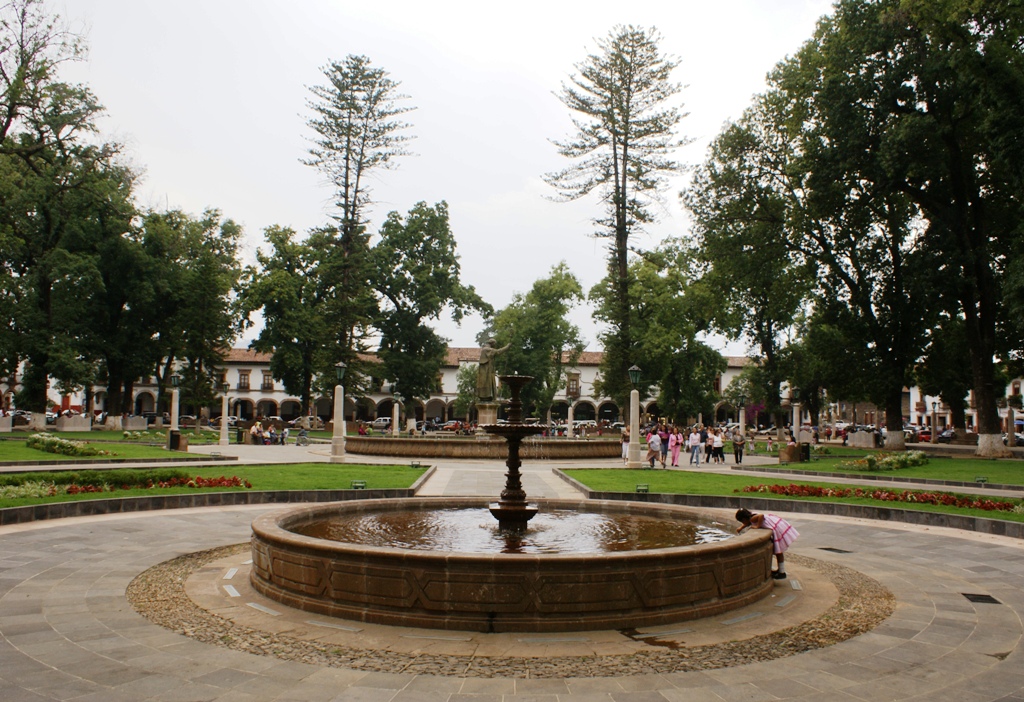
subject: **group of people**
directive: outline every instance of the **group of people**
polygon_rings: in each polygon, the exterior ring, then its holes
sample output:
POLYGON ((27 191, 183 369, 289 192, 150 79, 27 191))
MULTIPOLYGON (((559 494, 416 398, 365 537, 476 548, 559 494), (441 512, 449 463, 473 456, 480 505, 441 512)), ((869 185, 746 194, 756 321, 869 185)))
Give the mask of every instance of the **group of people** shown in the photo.
MULTIPOLYGON (((696 425, 688 429, 664 424, 650 426, 646 434, 648 449, 645 459, 653 470, 657 461, 663 468, 679 466, 680 455, 684 449, 688 452, 690 465, 700 465, 702 452, 706 463, 725 463, 725 442, 731 440, 735 463, 742 464, 746 440, 741 432, 735 430, 730 437, 726 429, 696 425)), ((629 429, 624 429, 622 436, 622 456, 624 463, 628 461, 629 429)))
POLYGON ((253 444, 262 445, 286 445, 289 434, 289 430, 287 426, 283 427, 281 431, 277 431, 273 424, 270 424, 268 428, 264 428, 261 421, 257 420, 252 425, 249 430, 251 440, 253 444))

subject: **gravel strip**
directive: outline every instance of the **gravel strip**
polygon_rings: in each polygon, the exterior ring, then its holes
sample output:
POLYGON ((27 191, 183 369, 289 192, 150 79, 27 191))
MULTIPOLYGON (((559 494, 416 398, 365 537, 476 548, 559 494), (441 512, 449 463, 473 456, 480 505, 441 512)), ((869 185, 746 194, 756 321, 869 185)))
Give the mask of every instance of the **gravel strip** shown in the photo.
POLYGON ((249 550, 248 543, 188 554, 159 564, 134 578, 125 595, 137 612, 156 624, 196 640, 244 652, 315 665, 376 672, 462 677, 557 678, 580 677, 610 677, 707 670, 772 660, 836 644, 873 629, 893 613, 896 598, 878 582, 850 568, 789 553, 787 560, 825 575, 839 591, 838 601, 820 616, 792 627, 745 640, 689 648, 676 642, 645 639, 651 649, 626 655, 526 658, 412 654, 319 644, 283 635, 271 634, 231 622, 198 606, 187 595, 183 585, 193 572, 210 562, 249 550))

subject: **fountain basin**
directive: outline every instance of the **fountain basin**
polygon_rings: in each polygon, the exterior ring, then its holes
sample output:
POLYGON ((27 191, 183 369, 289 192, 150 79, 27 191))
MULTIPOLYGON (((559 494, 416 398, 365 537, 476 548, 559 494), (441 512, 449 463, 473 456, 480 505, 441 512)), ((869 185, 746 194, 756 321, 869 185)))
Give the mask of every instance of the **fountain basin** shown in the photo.
MULTIPOLYGON (((772 591, 770 538, 768 530, 757 530, 722 542, 624 552, 575 554, 471 553, 421 551, 350 544, 305 536, 289 531, 290 527, 349 511, 467 508, 487 507, 481 498, 412 498, 308 505, 262 516, 253 521, 251 583, 255 589, 270 598, 299 609, 363 622, 428 628, 493 632, 548 632, 630 628, 657 625, 714 615, 755 602, 772 591)), ((707 512, 687 507, 624 502, 536 500, 542 510, 569 509, 584 512, 643 514, 669 519, 708 517, 707 512)))

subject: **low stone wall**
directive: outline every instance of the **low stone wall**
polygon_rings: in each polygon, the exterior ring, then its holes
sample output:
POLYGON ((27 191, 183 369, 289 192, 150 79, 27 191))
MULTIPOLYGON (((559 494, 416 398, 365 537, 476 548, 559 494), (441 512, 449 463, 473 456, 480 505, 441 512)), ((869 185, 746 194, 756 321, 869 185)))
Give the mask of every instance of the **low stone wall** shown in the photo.
POLYGON ((0 417, 0 433, 8 433, 12 432, 13 422, 13 417, 9 415, 8 416, 0 417))
MULTIPOLYGON (((346 452, 359 455, 371 455, 406 458, 470 458, 503 459, 507 458, 507 443, 499 438, 479 439, 380 437, 347 437, 346 442, 346 452)), ((607 458, 621 456, 621 445, 618 440, 597 440, 535 439, 525 441, 521 444, 520 455, 523 460, 607 458)))
POLYGON ((876 438, 873 432, 861 431, 863 432, 853 432, 848 435, 847 443, 850 447, 871 449, 876 448, 876 438))
POLYGON ((148 420, 144 417, 128 417, 121 420, 121 428, 126 431, 144 431, 148 430, 148 420))
POLYGON ((92 427, 90 417, 78 415, 69 417, 58 416, 56 420, 55 425, 57 431, 90 431, 92 427))

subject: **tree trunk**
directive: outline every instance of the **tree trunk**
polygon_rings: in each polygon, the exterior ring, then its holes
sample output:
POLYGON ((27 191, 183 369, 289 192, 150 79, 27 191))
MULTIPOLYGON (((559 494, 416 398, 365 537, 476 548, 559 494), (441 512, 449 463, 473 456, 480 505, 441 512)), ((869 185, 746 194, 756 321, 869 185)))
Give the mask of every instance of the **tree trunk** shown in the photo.
POLYGON ((884 447, 888 450, 897 451, 906 451, 905 435, 903 428, 902 401, 902 386, 896 391, 891 393, 886 402, 886 435, 884 447))

